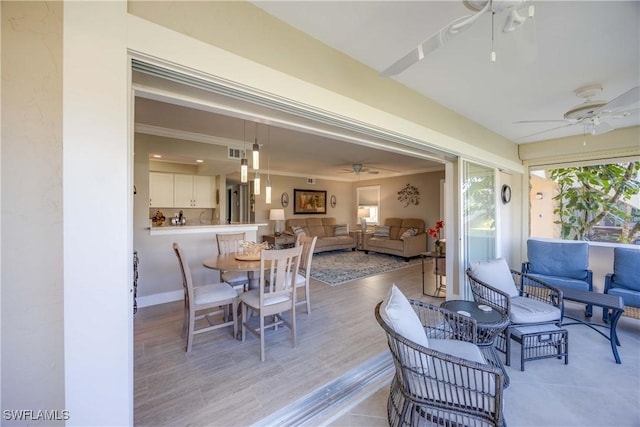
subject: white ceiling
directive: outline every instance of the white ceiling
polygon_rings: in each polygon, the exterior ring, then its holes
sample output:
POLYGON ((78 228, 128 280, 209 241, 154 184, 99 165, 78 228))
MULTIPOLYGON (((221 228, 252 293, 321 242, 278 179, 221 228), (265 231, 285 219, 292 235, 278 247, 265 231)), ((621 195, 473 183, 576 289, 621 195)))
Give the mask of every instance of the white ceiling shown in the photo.
MULTIPOLYGON (((521 143, 580 134, 585 130, 580 124, 522 139, 523 136, 560 126, 565 123, 513 124, 520 120, 561 120, 566 111, 584 101, 573 93, 575 89, 588 84, 600 84, 603 89, 598 99, 610 100, 640 84, 640 1, 537 1, 535 19, 513 33, 503 34, 501 30, 505 17, 496 14, 496 63, 490 63, 490 14, 485 14, 468 29, 412 67, 392 78, 514 142, 521 143), (525 42, 534 34, 535 44, 525 42)), ((378 71, 384 70, 428 37, 455 19, 471 13, 460 0, 446 1, 256 1, 252 2, 265 11, 378 71)), ((276 173, 320 178, 327 177, 349 180, 394 176, 443 168, 441 155, 436 154, 432 160, 415 155, 409 156, 377 150, 325 136, 339 132, 309 134, 308 129, 294 129, 272 125, 268 142, 263 123, 259 143, 270 147, 270 170, 276 173), (349 172, 352 163, 362 163, 377 174, 366 173, 358 175, 349 172)), ((221 138, 239 143, 254 141, 251 118, 230 116, 195 105, 174 105, 170 99, 152 101, 138 98, 136 105, 136 123, 221 138)), ((202 168, 222 172, 237 170, 237 161, 211 157, 202 168)), ((640 120, 639 109, 627 118, 609 122, 616 127, 639 126, 640 120)), ((195 164, 195 158, 160 153, 167 160, 195 164)))
MULTIPOLYGON (((599 84, 604 89, 595 99, 609 101, 640 84, 640 1, 530 1, 535 7, 535 18, 511 33, 501 32, 507 14, 496 14, 495 19, 495 49, 498 59, 494 64, 489 60, 491 48, 491 13, 486 13, 469 28, 415 65, 392 78, 514 142, 522 143, 582 134, 585 127, 576 125, 523 138, 534 133, 564 125, 566 123, 513 124, 523 120, 562 120, 565 112, 584 101, 575 95, 574 90, 586 85, 599 84)), ((445 1, 252 1, 257 7, 378 71, 384 70, 430 36, 459 17, 474 13, 463 5, 462 0, 445 1)), ((628 118, 609 120, 614 128, 640 125, 639 105, 634 105, 635 110, 628 118)))

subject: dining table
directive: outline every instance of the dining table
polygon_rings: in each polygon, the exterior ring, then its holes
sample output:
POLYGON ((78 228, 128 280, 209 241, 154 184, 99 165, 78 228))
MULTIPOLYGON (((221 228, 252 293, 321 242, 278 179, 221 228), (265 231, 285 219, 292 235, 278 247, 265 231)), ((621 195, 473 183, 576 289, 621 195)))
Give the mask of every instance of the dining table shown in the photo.
POLYGON ((249 289, 259 289, 260 272, 261 262, 259 257, 257 258, 248 257, 244 254, 236 253, 227 253, 207 258, 203 261, 203 265, 208 268, 223 271, 245 271, 248 273, 249 289))

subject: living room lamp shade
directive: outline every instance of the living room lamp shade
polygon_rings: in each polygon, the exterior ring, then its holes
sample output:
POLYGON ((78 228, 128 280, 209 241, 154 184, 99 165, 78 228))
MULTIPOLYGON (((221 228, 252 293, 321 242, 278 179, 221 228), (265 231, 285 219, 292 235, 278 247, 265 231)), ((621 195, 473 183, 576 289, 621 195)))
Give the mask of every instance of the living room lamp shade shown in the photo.
POLYGON ((278 235, 282 233, 282 221, 286 220, 285 219, 285 216, 284 209, 270 209, 269 219, 273 221, 275 221, 274 232, 278 235))
POLYGON ((361 221, 361 228, 363 231, 366 230, 366 218, 370 216, 370 209, 368 208, 358 208, 357 216, 361 221))

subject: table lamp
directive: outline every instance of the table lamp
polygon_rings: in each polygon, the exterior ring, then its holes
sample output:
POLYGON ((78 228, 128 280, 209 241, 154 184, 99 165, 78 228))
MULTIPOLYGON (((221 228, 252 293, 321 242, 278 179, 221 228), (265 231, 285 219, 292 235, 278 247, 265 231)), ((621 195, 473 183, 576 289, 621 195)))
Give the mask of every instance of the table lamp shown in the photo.
POLYGON ((366 218, 370 216, 370 209, 368 208, 358 208, 357 216, 360 218, 361 224, 361 229, 363 233, 366 232, 366 226, 367 228, 366 222, 366 218))
POLYGON ((274 230, 274 234, 277 236, 281 235, 283 231, 282 224, 281 222, 285 220, 285 216, 284 209, 270 209, 269 220, 275 221, 274 230))

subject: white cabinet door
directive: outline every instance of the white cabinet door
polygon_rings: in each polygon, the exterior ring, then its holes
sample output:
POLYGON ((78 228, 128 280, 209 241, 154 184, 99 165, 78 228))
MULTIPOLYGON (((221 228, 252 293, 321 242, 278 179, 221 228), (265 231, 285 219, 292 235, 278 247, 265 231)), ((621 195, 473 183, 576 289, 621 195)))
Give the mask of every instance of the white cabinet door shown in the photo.
POLYGON ((158 208, 169 207, 173 207, 174 203, 174 174, 168 173, 150 172, 149 177, 149 206, 158 208))
POLYGON ((194 207, 205 208, 211 208, 215 207, 215 203, 213 194, 215 183, 214 184, 215 178, 208 176, 193 176, 193 193, 194 207))
POLYGON ((194 203, 193 190, 193 175, 174 174, 174 192, 173 207, 180 208, 186 208, 193 207, 194 203))

